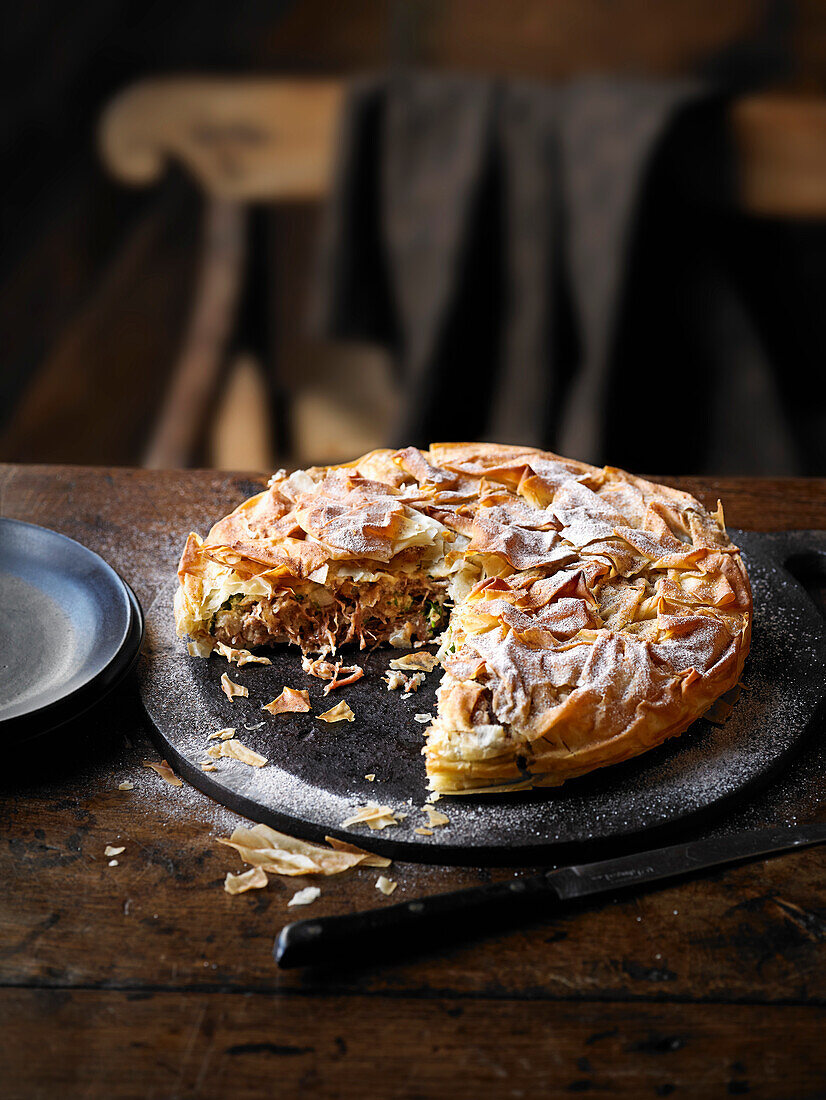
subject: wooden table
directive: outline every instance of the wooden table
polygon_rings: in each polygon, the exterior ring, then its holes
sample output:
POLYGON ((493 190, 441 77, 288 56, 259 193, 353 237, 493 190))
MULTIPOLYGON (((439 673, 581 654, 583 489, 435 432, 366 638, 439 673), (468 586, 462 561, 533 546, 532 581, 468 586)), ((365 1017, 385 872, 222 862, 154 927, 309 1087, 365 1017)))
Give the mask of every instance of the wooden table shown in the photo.
MULTIPOLYGON (((417 957, 319 973, 277 972, 270 955, 274 936, 288 917, 286 901, 305 880, 274 878, 268 889, 230 898, 221 888, 226 871, 242 869, 233 852, 215 842, 239 820, 190 787, 168 787, 141 762, 155 758, 132 684, 120 689, 93 713, 33 746, 5 745, 0 789, 0 1096, 15 1097, 368 1097, 541 1097, 582 1093, 618 1096, 826 1096, 826 848, 792 854, 646 893, 417 957), (126 845, 117 867, 108 866, 104 847, 126 845)), ((259 487, 259 479, 211 472, 170 473, 54 467, 0 467, 0 513, 58 529, 101 553, 130 581, 146 609, 172 570, 186 532, 200 530, 259 487)), ((711 503, 722 496, 729 525, 761 529, 826 528, 826 481, 673 480, 711 503)), ((773 788, 730 815, 733 825, 821 820, 826 755, 821 728, 773 788)), ((515 873, 395 864, 390 873, 400 886, 392 901, 515 873)), ((312 914, 337 913, 382 902, 373 871, 324 879, 312 914)))

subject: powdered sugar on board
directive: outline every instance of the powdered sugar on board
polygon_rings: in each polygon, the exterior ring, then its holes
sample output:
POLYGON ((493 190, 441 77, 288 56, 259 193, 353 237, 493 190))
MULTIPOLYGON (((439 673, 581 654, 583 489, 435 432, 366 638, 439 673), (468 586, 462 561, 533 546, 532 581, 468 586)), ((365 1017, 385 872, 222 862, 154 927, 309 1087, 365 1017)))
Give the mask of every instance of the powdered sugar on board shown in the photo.
POLYGON ((409 811, 423 803, 427 790, 421 751, 423 730, 413 715, 436 710, 437 669, 409 701, 386 689, 387 650, 357 656, 366 676, 346 691, 357 720, 328 726, 313 720, 312 714, 288 716, 244 734, 245 743, 268 759, 267 766, 256 770, 232 761, 216 760, 216 771, 204 774, 198 766, 207 733, 223 726, 255 726, 261 708, 287 683, 309 690, 313 713, 327 709, 322 683, 302 673, 298 651, 275 650, 272 666, 233 667, 233 677, 249 688, 249 698, 228 702, 219 689, 226 662, 188 657, 181 642, 175 650, 169 643, 169 602, 156 600, 146 617, 152 658, 142 661, 141 688, 147 711, 160 732, 159 749, 181 776, 248 816, 295 834, 321 840, 324 832, 357 840, 368 828, 341 829, 341 823, 370 801, 380 801, 395 812, 409 814, 398 827, 370 835, 373 848, 395 858, 451 862, 510 861, 541 858, 540 850, 554 845, 616 838, 685 819, 768 777, 797 742, 817 704, 826 668, 822 622, 805 593, 778 564, 772 549, 783 548, 782 537, 734 533, 735 541, 742 547, 754 590, 755 617, 752 650, 743 678, 746 686, 727 724, 719 728, 701 720, 678 739, 628 763, 572 781, 560 789, 519 794, 443 799, 451 823, 427 836, 415 832, 420 816, 409 811))

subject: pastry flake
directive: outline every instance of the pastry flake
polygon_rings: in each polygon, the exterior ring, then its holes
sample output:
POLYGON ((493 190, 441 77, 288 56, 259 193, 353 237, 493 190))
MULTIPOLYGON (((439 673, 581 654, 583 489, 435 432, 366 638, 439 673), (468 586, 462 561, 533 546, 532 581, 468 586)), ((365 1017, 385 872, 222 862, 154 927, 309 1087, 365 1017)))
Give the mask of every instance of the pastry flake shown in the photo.
POLYGON ((268 886, 268 876, 262 867, 256 866, 245 872, 237 874, 228 871, 223 887, 228 894, 235 895, 254 889, 260 889, 268 886))
POLYGON ((367 867, 380 867, 382 868, 390 866, 392 861, 388 858, 371 853, 347 842, 329 836, 325 836, 325 840, 330 846, 339 851, 362 857, 361 865, 367 867))
POLYGON ((294 894, 288 902, 288 907, 308 905, 315 901, 320 895, 321 890, 317 887, 307 887, 294 894))
POLYGON ((248 697, 249 693, 248 688, 231 680, 227 673, 223 673, 221 677, 221 688, 223 692, 230 701, 238 697, 248 697))
POLYGON ((406 815, 393 812, 390 807, 379 805, 370 801, 367 806, 357 812, 342 823, 342 827, 348 828, 356 824, 367 824, 371 830, 380 830, 390 826, 397 826, 406 815))
POLYGON ((429 674, 439 663, 438 656, 424 651, 418 651, 390 661, 389 669, 407 672, 422 671, 429 674))
POLYGON ((318 719, 329 724, 342 721, 353 722, 355 718, 354 713, 347 702, 343 700, 333 707, 317 716, 318 719))
POLYGON ((226 728, 222 728, 211 733, 207 736, 207 740, 227 740, 233 738, 235 735, 237 729, 228 727, 226 728))
POLYGON ((155 771, 162 779, 170 785, 176 787, 182 787, 182 780, 173 772, 166 759, 159 763, 157 762, 143 761, 143 765, 155 771))
POLYGON ((337 874, 361 864, 372 866, 387 866, 383 863, 369 862, 380 858, 354 846, 330 840, 331 847, 323 847, 278 832, 263 824, 259 824, 249 829, 242 827, 236 828, 229 838, 218 838, 220 843, 235 848, 244 862, 263 868, 267 872, 289 876, 309 874, 330 875, 337 874))
POLYGON ((268 762, 267 758, 256 752, 236 739, 234 738, 219 743, 221 757, 233 759, 250 766, 258 768, 265 766, 268 762))
POLYGON ((214 647, 215 651, 225 658, 230 663, 236 663, 239 668, 249 664, 271 665, 271 660, 265 656, 253 654, 249 650, 232 648, 219 641, 215 641, 214 647))
POLYGON ((304 713, 310 711, 309 694, 306 690, 295 689, 285 686, 279 696, 262 708, 273 715, 295 713, 304 713))
POLYGON ((428 818, 428 827, 432 828, 445 826, 449 824, 449 819, 447 815, 430 805, 426 805, 422 808, 428 818))

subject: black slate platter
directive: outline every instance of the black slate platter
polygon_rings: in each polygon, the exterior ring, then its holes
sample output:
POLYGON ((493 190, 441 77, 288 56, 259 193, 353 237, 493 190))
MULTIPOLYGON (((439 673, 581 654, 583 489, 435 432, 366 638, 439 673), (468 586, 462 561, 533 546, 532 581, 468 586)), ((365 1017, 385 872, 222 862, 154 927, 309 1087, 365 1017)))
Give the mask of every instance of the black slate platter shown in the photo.
POLYGON ((18 740, 39 736, 86 711, 126 677, 135 664, 143 637, 143 614, 134 593, 110 565, 92 551, 58 532, 20 521, 0 518, 0 731, 18 740))
POLYGON ((387 691, 381 677, 398 651, 384 650, 357 657, 365 670, 365 679, 324 699, 322 682, 304 674, 296 650, 272 652, 272 666, 228 667, 224 660, 191 658, 175 638, 171 610, 174 582, 160 593, 147 614, 147 639, 139 670, 143 702, 154 727, 157 748, 186 780, 245 817, 315 841, 333 834, 397 859, 441 863, 536 863, 560 858, 565 851, 626 843, 642 834, 686 824, 769 781, 815 720, 825 690, 826 640, 822 616, 788 568, 826 566, 826 534, 817 531, 771 534, 731 532, 744 555, 753 588, 755 612, 752 647, 743 677, 744 691, 723 728, 701 719, 679 738, 625 764, 593 773, 555 789, 506 795, 442 798, 437 805, 451 821, 428 838, 413 833, 427 822, 422 809, 427 793, 421 746, 423 727, 414 720, 415 713, 434 712, 438 669, 409 700, 387 691), (313 713, 319 713, 344 696, 352 707, 357 720, 326 725, 310 714, 273 718, 261 709, 286 685, 309 690, 313 713), (213 772, 201 771, 209 732, 235 726, 237 738, 269 759, 260 769, 222 758, 213 772), (371 832, 364 824, 344 830, 340 824, 371 799, 408 815, 399 826, 371 832), (220 677, 225 672, 249 689, 249 698, 228 701, 220 690, 220 677))

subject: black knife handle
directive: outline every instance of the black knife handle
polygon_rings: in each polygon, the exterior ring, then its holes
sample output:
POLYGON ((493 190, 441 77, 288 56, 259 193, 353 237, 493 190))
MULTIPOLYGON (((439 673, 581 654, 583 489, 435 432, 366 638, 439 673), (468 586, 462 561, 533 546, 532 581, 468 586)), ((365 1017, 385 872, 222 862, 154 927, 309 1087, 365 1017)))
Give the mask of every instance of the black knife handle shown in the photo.
POLYGON ((411 949, 442 941, 456 934, 464 937, 495 925, 499 919, 512 919, 517 910, 529 910, 541 899, 560 899, 549 874, 540 874, 411 900, 380 908, 344 915, 302 920, 286 925, 275 942, 274 955, 279 967, 286 968, 323 964, 351 964, 384 952, 389 948, 411 949))
POLYGON ((511 921, 517 912, 536 910, 541 902, 544 916, 548 901, 574 903, 582 899, 672 880, 741 861, 765 858, 809 846, 826 843, 826 823, 813 823, 803 826, 785 826, 693 841, 589 864, 550 870, 534 877, 522 877, 445 894, 431 896, 364 912, 301 921, 284 927, 273 948, 276 960, 283 968, 330 962, 347 964, 376 956, 390 947, 409 953, 412 949, 456 935, 465 940, 482 931, 488 931, 499 921, 511 921))

